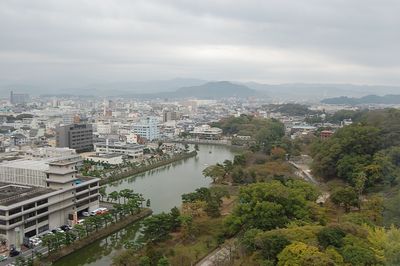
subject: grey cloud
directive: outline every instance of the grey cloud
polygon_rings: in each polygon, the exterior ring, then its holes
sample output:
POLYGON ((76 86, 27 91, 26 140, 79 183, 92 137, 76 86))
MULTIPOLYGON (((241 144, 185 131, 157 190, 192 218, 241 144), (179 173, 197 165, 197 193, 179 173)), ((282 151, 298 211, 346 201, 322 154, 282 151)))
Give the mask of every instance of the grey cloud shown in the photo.
POLYGON ((0 5, 0 80, 10 82, 40 82, 52 84, 82 83, 97 81, 137 80, 182 77, 195 77, 205 79, 253 80, 276 83, 281 82, 297 82, 374 83, 400 85, 400 53, 398 47, 400 43, 400 17, 396 13, 400 8, 400 2, 392 0, 375 1, 371 0, 334 0, 330 1, 312 0, 213 0, 193 1, 177 0, 117 1, 99 0, 93 1, 63 0, 54 1, 49 0, 23 1, 1 0, 0 5))

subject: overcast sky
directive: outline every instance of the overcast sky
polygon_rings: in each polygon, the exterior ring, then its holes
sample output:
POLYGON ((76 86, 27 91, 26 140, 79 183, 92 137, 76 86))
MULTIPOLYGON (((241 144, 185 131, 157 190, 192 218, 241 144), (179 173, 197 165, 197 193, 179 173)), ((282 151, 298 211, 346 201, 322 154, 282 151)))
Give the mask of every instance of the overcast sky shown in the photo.
POLYGON ((45 84, 64 84, 73 85, 97 82, 164 79, 180 77, 216 80, 257 81, 268 83, 310 82, 315 83, 343 83, 400 85, 400 0, 195 0, 31 0, 0 0, 0 83, 45 84))

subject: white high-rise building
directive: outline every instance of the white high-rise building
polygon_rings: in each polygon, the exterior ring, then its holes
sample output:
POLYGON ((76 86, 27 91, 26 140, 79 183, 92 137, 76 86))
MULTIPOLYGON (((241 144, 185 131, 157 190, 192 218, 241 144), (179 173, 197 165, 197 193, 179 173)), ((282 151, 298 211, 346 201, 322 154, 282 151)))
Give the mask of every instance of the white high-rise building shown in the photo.
POLYGON ((148 141, 152 141, 157 139, 160 137, 158 125, 159 123, 158 119, 154 117, 148 117, 144 119, 143 119, 139 122, 134 124, 133 127, 133 133, 137 134, 142 138, 144 138, 148 140, 148 141))

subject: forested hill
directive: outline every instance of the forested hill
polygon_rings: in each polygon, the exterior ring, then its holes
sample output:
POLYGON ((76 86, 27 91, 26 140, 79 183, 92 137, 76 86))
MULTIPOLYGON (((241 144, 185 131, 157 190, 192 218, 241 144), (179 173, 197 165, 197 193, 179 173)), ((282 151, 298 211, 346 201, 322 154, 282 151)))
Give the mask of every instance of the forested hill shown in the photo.
POLYGON ((331 98, 325 99, 321 101, 322 103, 331 104, 345 104, 349 105, 370 104, 400 104, 400 95, 389 95, 381 96, 373 95, 369 95, 359 98, 352 98, 343 96, 341 97, 331 98))

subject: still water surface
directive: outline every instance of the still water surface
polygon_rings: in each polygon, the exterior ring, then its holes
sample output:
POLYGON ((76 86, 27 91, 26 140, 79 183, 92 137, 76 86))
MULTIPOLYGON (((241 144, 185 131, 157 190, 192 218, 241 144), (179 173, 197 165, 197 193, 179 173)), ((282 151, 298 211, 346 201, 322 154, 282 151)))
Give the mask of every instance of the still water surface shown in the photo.
MULTIPOLYGON (((233 159, 235 153, 231 148, 224 146, 199 145, 200 150, 197 156, 190 158, 137 175, 121 180, 107 186, 107 193, 114 191, 119 191, 126 188, 133 189, 137 192, 143 194, 145 198, 151 200, 151 207, 155 213, 168 212, 173 206, 180 206, 181 202, 181 194, 191 192, 200 187, 209 187, 211 180, 202 176, 202 170, 209 165, 229 159, 233 159)), ((59 266, 83 265, 98 266, 112 265, 112 257, 121 250, 126 242, 134 239, 140 229, 140 223, 135 223, 105 238, 92 243, 92 244, 56 262, 54 265, 59 266)))

